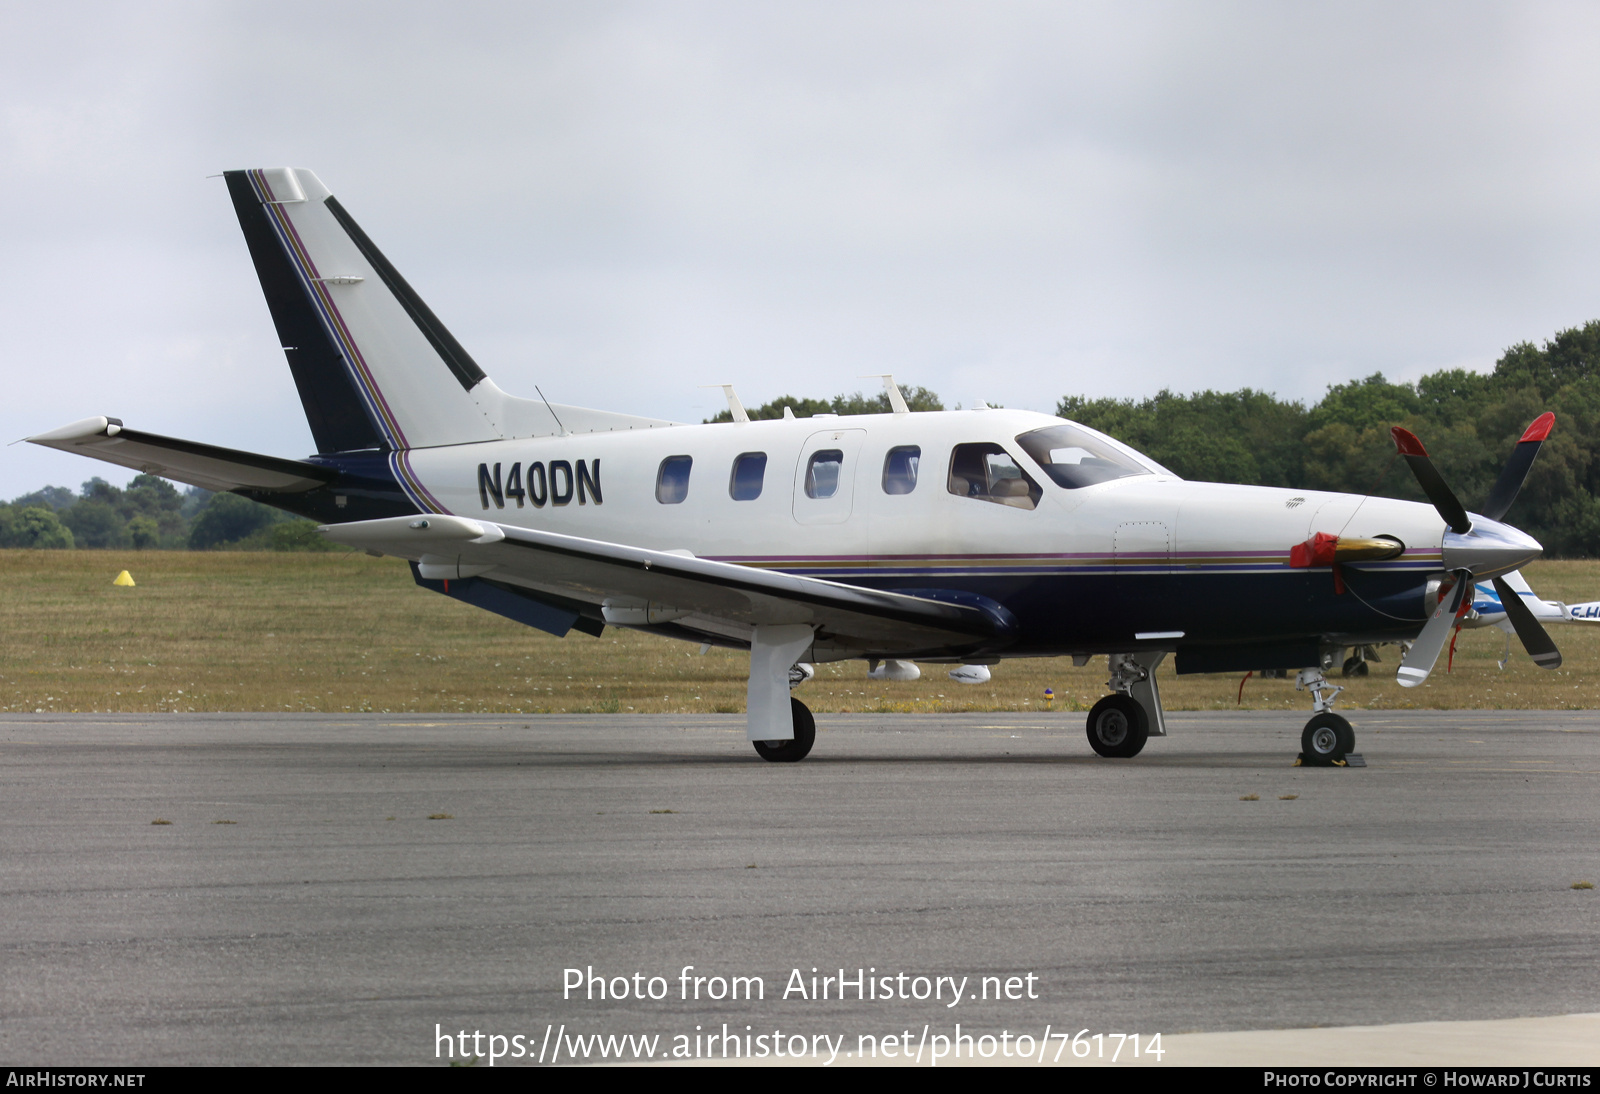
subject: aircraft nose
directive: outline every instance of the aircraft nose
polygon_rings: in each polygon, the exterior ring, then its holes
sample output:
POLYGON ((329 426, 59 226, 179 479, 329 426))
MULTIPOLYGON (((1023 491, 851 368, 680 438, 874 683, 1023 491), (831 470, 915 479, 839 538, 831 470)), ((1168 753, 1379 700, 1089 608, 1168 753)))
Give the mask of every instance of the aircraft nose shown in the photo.
POLYGON ((1469 532, 1462 534, 1447 530, 1443 537, 1443 565, 1446 570, 1468 569, 1476 580, 1486 580, 1519 568, 1542 555, 1542 544, 1515 527, 1471 513, 1472 526, 1469 532))

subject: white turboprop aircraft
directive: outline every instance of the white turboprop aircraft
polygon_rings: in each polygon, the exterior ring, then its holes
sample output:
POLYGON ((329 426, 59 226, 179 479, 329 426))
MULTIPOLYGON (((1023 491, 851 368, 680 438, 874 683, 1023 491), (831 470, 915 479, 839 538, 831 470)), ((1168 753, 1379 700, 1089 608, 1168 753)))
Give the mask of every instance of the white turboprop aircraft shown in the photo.
MULTIPOLYGON (((1131 757, 1165 730, 1154 670, 1171 653, 1179 673, 1319 666, 1325 649, 1415 638, 1398 677, 1408 687, 1426 680, 1475 581, 1492 580, 1534 661, 1553 668, 1561 658, 1543 629, 1499 577, 1542 554, 1534 539, 1501 522, 1554 418, 1546 414, 1527 431, 1480 515, 1468 515, 1412 434, 1394 430, 1400 448, 1434 505, 1335 493, 1188 482, 1112 438, 1047 414, 999 409, 910 414, 893 383, 885 382, 894 413, 750 422, 729 390, 733 424, 690 425, 509 396, 489 379, 311 171, 283 168, 227 172, 225 178, 319 452, 297 461, 143 433, 109 417, 88 418, 29 440, 214 490, 233 492, 319 521, 330 540, 410 560, 417 584, 557 635, 612 625, 750 650, 747 732, 759 755, 775 762, 803 759, 815 740, 811 713, 788 693, 792 665, 844 659, 988 665, 1007 657, 1108 655, 1111 692, 1088 713, 1088 741, 1101 756, 1131 757)), ((1301 741, 1307 761, 1336 762, 1355 747, 1350 723, 1330 710, 1335 691, 1314 668, 1302 673, 1316 701, 1301 741)))

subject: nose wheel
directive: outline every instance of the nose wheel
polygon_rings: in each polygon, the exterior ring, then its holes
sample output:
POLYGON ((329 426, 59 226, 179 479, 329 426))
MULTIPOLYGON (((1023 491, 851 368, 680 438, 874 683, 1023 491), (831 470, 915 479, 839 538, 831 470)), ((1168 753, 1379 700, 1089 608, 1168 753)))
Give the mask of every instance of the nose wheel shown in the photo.
POLYGON ((1302 756, 1306 762, 1324 765, 1334 764, 1342 761, 1355 749, 1355 735, 1349 722, 1340 715, 1330 712, 1315 714, 1305 726, 1302 733, 1302 756))
POLYGON ((1343 717, 1332 712, 1333 701, 1344 688, 1328 684, 1320 669, 1304 669, 1297 675, 1296 690, 1309 690, 1313 697, 1314 713, 1303 729, 1300 763, 1324 766, 1342 763, 1355 751, 1355 735, 1350 723, 1343 717))

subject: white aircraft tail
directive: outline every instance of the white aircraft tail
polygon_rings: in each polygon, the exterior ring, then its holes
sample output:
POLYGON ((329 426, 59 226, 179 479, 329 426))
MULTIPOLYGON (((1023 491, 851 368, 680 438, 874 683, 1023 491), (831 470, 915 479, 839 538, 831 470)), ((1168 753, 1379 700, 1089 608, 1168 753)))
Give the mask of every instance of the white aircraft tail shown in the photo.
POLYGON ((664 421, 612 414, 509 396, 496 387, 314 173, 301 168, 228 171, 224 175, 318 447, 323 453, 377 448, 392 451, 515 437, 673 424, 664 421))

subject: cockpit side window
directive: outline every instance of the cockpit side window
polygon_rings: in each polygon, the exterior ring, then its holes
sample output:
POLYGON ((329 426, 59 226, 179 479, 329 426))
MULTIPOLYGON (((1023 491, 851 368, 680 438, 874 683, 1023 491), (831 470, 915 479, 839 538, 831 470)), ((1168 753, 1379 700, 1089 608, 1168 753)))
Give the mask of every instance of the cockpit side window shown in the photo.
POLYGON ((916 487, 920 461, 920 446, 897 446, 889 450, 885 459, 882 482, 884 493, 891 495, 902 495, 911 493, 916 487))
POLYGON ((1075 425, 1062 424, 1031 431, 1018 436, 1016 441, 1056 484, 1069 490, 1121 478, 1156 473, 1105 440, 1075 425))
POLYGON ((748 452, 739 455, 734 461, 730 478, 729 494, 736 501, 756 500, 762 492, 767 456, 765 452, 748 452))
POLYGON ((692 465, 692 457, 687 455, 677 455, 665 458, 660 465, 656 487, 656 499, 663 504, 680 504, 686 499, 692 465))
POLYGON ((1003 447, 996 443, 986 442, 957 445, 952 453, 948 486, 949 492, 957 495, 1030 510, 1035 508, 1043 491, 1016 463, 1003 447))

